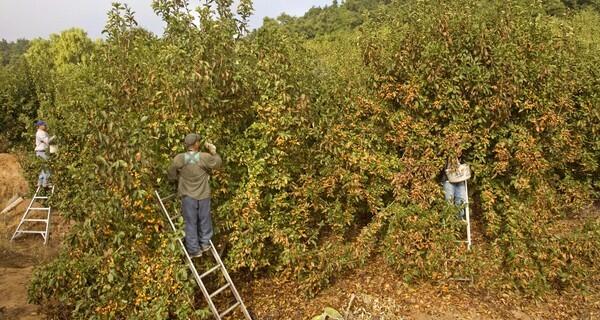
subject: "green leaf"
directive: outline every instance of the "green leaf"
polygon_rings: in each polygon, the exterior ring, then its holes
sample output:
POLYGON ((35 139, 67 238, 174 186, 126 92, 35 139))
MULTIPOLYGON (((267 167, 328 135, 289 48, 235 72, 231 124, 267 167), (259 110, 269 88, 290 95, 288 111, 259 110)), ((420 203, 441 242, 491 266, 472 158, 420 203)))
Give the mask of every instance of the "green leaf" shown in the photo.
POLYGON ((343 316, 336 310, 330 307, 325 307, 324 310, 324 314, 328 317, 335 320, 343 320, 343 316))

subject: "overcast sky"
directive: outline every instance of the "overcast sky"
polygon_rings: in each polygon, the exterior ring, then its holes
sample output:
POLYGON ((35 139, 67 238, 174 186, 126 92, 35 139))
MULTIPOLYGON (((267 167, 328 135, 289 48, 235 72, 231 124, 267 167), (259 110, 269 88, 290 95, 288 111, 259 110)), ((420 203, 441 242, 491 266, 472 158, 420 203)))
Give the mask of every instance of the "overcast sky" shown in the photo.
MULTIPOLYGON (((101 32, 106 21, 106 14, 111 7, 112 0, 0 0, 0 37, 12 41, 21 38, 31 39, 38 37, 47 37, 52 33, 56 33, 72 27, 78 27, 84 29, 92 39, 101 37, 101 32)), ((251 28, 255 28, 260 26, 264 17, 276 17, 283 12, 296 16, 301 15, 313 6, 320 6, 329 5, 333 0, 254 0, 255 13, 250 22, 251 28)), ((161 20, 154 13, 151 8, 151 0, 123 0, 119 2, 128 4, 136 13, 136 18, 140 26, 160 35, 164 26, 161 20)), ((190 4, 199 4, 201 0, 190 0, 190 4)))

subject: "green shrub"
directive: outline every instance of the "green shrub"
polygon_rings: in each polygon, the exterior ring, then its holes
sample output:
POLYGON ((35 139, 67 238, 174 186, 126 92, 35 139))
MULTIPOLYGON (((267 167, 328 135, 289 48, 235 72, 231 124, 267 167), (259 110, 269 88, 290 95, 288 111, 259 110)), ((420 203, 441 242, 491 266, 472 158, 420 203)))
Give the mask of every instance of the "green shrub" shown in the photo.
MULTIPOLYGON (((475 173, 473 198, 478 199, 487 238, 504 251, 501 270, 516 288, 531 292, 544 291, 554 279, 556 271, 548 271, 545 267, 546 252, 560 252, 568 255, 571 250, 559 244, 564 241, 547 241, 552 235, 547 226, 578 211, 598 196, 594 177, 599 175, 598 156, 598 81, 593 75, 599 73, 597 58, 589 56, 589 50, 597 50, 583 43, 583 38, 572 32, 572 20, 559 21, 543 14, 543 9, 516 1, 490 2, 466 1, 452 1, 441 3, 397 4, 372 23, 364 34, 363 51, 365 62, 373 72, 372 79, 390 120, 385 124, 391 136, 389 141, 402 149, 401 164, 406 170, 399 173, 395 183, 396 193, 406 197, 406 201, 422 205, 430 203, 437 187, 434 177, 448 155, 452 154, 454 144, 461 143, 467 163, 471 163, 475 173)), ((570 284, 589 282, 582 274, 572 275, 570 284)), ((488 258, 484 255, 476 258, 484 261, 488 258)))
MULTIPOLYGON (((169 233, 152 193, 156 188, 164 195, 174 190, 165 180, 165 170, 174 154, 183 151, 182 138, 192 130, 216 144, 226 166, 213 176, 213 210, 218 239, 229 243, 225 264, 234 272, 270 272, 296 279, 309 294, 315 294, 344 272, 362 264, 379 252, 408 281, 445 280, 464 270, 483 284, 535 293, 589 286, 596 271, 598 223, 558 236, 550 227, 597 197, 599 169, 598 114, 598 48, 572 27, 596 17, 592 13, 564 20, 546 16, 542 8, 515 2, 452 1, 443 3, 397 2, 372 17, 359 35, 339 36, 339 41, 303 43, 298 37, 270 24, 249 35, 230 9, 231 1, 216 1, 216 6, 189 11, 185 1, 156 0, 152 5, 168 26, 160 38, 138 27, 129 9, 115 3, 106 27, 107 38, 76 64, 68 63, 51 73, 60 80, 47 91, 51 104, 42 102, 40 110, 61 139, 61 151, 54 161, 54 182, 61 186, 54 204, 75 223, 64 250, 56 260, 36 272, 29 293, 35 303, 59 301, 72 318, 191 318, 199 304, 191 299, 194 286, 179 259, 174 235, 169 233), (448 262, 465 257, 454 240, 463 239, 463 228, 454 218, 457 209, 445 205, 437 176, 456 142, 461 142, 475 175, 470 184, 474 216, 483 223, 484 239, 462 262, 443 272, 448 262), (579 246, 570 247, 577 236, 579 246)), ((241 1, 237 14, 246 18, 251 9, 250 1, 241 1)))

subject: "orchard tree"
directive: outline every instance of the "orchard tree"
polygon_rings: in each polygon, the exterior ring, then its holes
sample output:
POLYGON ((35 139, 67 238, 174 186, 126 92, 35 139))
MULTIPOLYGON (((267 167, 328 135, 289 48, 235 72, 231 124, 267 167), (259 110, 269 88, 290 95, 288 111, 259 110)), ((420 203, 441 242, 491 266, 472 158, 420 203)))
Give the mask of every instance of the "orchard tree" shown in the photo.
MULTIPOLYGON (((114 4, 105 29, 106 41, 94 46, 91 54, 72 59, 85 42, 69 40, 70 46, 35 40, 29 53, 34 78, 47 71, 54 81, 43 89, 40 114, 61 126, 62 151, 55 160, 54 179, 60 186, 54 204, 75 224, 59 257, 36 272, 30 288, 30 298, 37 303, 56 302, 70 318, 194 318, 203 315, 201 300, 195 300, 195 286, 181 260, 176 240, 181 234, 169 232, 152 192, 157 189, 164 195, 175 191, 165 180, 165 170, 174 155, 183 151, 182 138, 194 131, 217 145, 226 165, 212 177, 216 242, 227 242, 226 263, 234 274, 271 272, 294 279, 310 294, 318 292, 343 272, 360 265, 379 253, 408 281, 440 281, 452 276, 443 266, 460 255, 456 242, 463 231, 452 207, 444 201, 437 176, 456 143, 463 143, 466 159, 474 167, 475 218, 482 222, 485 239, 459 268, 479 276, 481 286, 496 285, 535 293, 587 286, 597 281, 599 223, 590 223, 565 235, 554 232, 556 223, 596 197, 598 169, 598 50, 594 39, 581 34, 595 13, 568 21, 546 15, 543 6, 532 7, 517 1, 484 3, 469 1, 393 3, 376 13, 362 31, 340 33, 339 37, 305 42, 300 34, 272 22, 249 34, 246 21, 252 10, 251 1, 211 1, 192 9, 186 0, 155 0, 152 8, 167 23, 164 35, 160 37, 138 27, 133 14, 125 5, 114 4), (65 53, 50 59, 40 53, 62 47, 65 53)), ((316 21, 322 16, 315 10, 309 16, 316 21)))

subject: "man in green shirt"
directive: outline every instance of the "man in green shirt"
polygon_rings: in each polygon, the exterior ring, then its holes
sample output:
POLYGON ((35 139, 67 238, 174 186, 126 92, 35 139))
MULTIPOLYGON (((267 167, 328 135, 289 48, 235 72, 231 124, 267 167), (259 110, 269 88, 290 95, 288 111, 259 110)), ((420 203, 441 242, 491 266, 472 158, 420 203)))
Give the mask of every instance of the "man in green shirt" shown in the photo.
POLYGON ((200 136, 197 134, 188 134, 184 140, 188 152, 178 154, 173 160, 168 170, 168 176, 169 180, 178 182, 178 196, 182 197, 182 209, 185 222, 185 244, 189 254, 193 257, 199 257, 204 252, 210 249, 210 242, 213 232, 210 209, 210 190, 209 181, 211 171, 220 167, 222 163, 222 159, 216 151, 216 147, 209 143, 204 143, 209 152, 200 152, 200 136))

